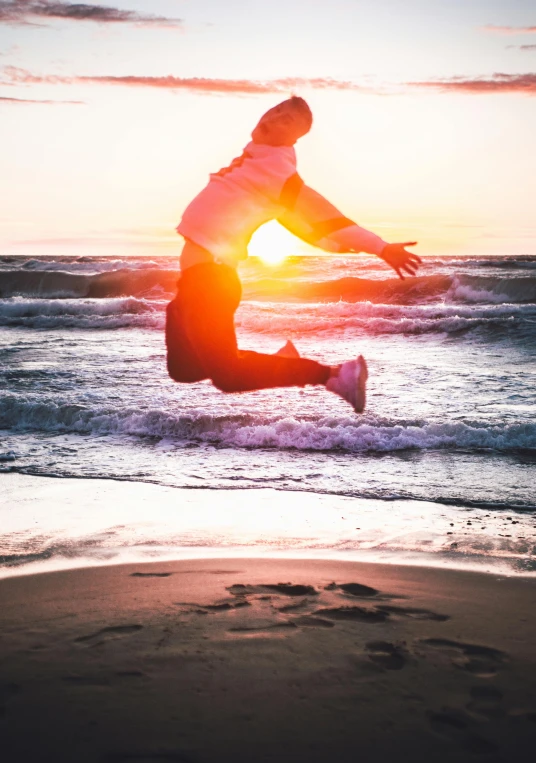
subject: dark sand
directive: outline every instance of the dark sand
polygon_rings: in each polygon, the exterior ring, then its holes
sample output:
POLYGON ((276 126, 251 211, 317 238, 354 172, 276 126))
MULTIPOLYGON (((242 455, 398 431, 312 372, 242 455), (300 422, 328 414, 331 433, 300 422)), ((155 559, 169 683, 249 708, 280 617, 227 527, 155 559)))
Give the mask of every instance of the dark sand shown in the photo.
POLYGON ((0 581, 0 755, 4 761, 98 762, 219 761, 367 761, 458 761, 520 762, 536 760, 536 580, 432 569, 320 561, 229 559, 90 568, 11 578, 0 581))

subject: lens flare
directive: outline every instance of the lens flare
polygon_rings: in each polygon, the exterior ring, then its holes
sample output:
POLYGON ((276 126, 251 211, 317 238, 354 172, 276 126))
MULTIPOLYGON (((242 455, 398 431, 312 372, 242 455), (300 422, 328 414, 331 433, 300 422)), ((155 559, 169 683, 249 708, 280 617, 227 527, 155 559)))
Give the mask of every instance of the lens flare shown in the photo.
POLYGON ((280 225, 276 221, 267 223, 257 230, 252 237, 248 249, 250 255, 257 257, 263 261, 266 265, 279 265, 288 257, 298 252, 297 239, 280 225))

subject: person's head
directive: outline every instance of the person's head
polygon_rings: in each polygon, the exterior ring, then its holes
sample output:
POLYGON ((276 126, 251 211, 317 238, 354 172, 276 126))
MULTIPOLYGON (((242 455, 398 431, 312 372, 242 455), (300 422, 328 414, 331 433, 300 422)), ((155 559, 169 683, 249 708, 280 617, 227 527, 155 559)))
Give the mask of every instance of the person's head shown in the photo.
POLYGON ((312 123, 312 113, 306 101, 300 97, 293 96, 272 108, 263 115, 251 134, 254 143, 276 146, 293 146, 296 141, 310 130, 312 123))

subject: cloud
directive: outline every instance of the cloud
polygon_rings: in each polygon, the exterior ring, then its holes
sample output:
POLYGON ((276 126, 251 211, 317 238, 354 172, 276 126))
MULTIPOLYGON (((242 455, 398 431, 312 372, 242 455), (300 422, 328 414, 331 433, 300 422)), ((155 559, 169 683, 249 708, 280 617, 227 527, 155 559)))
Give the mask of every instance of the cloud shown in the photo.
MULTIPOLYGON (((43 84, 48 85, 96 85, 159 89, 173 92, 182 91, 210 94, 246 95, 275 94, 289 95, 293 92, 308 88, 312 89, 348 91, 379 95, 396 92, 400 93, 401 89, 374 88, 361 86, 353 82, 328 78, 283 78, 266 81, 242 79, 184 78, 171 75, 163 76, 145 76, 135 75, 113 76, 36 75, 24 69, 8 66, 3 69, 5 78, 0 83, 6 86, 43 84)), ((536 73, 514 74, 496 73, 488 77, 476 78, 454 77, 437 80, 409 82, 405 83, 405 87, 480 94, 487 93, 516 93, 536 96, 536 73)))
POLYGON ((0 24, 19 25, 36 25, 41 20, 56 20, 85 21, 104 24, 117 23, 173 28, 182 27, 182 20, 105 6, 73 3, 55 2, 48 0, 0 0, 0 24))
POLYGON ((64 101, 48 100, 26 99, 21 99, 17 98, 0 96, 0 103, 27 104, 37 104, 60 105, 83 105, 86 103, 82 101, 64 101))
POLYGON ((406 84, 412 87, 434 89, 446 92, 461 92, 478 94, 501 93, 517 93, 529 95, 536 95, 536 73, 520 74, 512 74, 496 73, 488 78, 471 78, 455 77, 448 79, 433 81, 411 82, 406 84))
POLYGON ((528 50, 532 51, 536 51, 536 44, 525 44, 527 45, 522 45, 518 47, 520 48, 518 49, 527 51, 528 50))
POLYGON ((536 33, 536 26, 517 27, 507 26, 491 25, 487 25, 481 28, 481 29, 488 32, 503 34, 517 34, 536 33))
POLYGON ((53 75, 35 75, 23 69, 12 67, 5 67, 4 72, 9 79, 1 83, 6 85, 29 84, 93 84, 164 89, 174 91, 184 90, 202 93, 252 94, 289 93, 296 89, 305 88, 360 91, 370 93, 378 93, 373 89, 360 86, 355 83, 325 78, 286 78, 264 81, 241 79, 185 78, 171 76, 139 76, 135 75, 115 76, 75 76, 53 75))

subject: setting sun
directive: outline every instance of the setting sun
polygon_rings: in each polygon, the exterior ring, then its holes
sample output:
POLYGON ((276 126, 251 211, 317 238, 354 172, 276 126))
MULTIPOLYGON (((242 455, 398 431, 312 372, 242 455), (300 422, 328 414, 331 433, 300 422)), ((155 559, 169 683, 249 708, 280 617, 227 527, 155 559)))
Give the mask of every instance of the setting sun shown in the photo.
POLYGON ((295 237, 287 231, 277 222, 273 221, 265 224, 255 232, 251 239, 248 249, 251 256, 259 257, 265 264, 272 265, 276 265, 280 264, 289 256, 296 254, 300 248, 299 243, 295 237))

